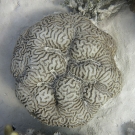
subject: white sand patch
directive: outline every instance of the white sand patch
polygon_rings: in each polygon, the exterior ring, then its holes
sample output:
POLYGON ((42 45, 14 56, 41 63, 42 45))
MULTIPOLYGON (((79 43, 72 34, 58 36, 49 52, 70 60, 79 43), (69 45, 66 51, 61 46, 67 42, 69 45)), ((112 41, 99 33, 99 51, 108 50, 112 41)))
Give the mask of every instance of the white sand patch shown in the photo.
MULTIPOLYGON (((57 12, 67 12, 66 8, 62 8, 60 5, 60 0, 51 1, 47 0, 1 0, 0 3, 0 65, 0 134, 3 135, 3 127, 7 124, 12 124, 18 129, 16 130, 24 131, 28 128, 34 128, 37 130, 43 130, 50 135, 57 131, 61 131, 71 135, 71 132, 79 131, 81 135, 87 135, 87 126, 83 126, 80 130, 80 128, 72 129, 70 130, 66 128, 50 127, 42 125, 41 123, 34 119, 29 114, 23 106, 15 96, 15 91, 14 93, 15 86, 14 84, 15 82, 10 72, 10 66, 13 50, 15 46, 17 40, 20 34, 28 27, 34 24, 45 16, 52 13, 57 12)), ((99 26, 104 30, 113 36, 117 43, 118 48, 116 58, 117 64, 123 75, 123 86, 122 91, 119 96, 105 104, 99 112, 92 121, 87 124, 94 129, 97 135, 125 135, 125 129, 126 127, 124 123, 128 123, 130 120, 135 122, 135 70, 135 15, 127 8, 125 8, 117 15, 106 21, 102 22, 99 26)))

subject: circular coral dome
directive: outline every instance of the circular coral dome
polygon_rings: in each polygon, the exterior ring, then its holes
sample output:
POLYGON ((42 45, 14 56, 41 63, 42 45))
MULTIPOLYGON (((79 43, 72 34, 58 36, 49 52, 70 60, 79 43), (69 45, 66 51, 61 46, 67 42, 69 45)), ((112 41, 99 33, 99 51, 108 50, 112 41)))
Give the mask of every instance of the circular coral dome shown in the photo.
POLYGON ((73 127, 83 125, 89 121, 104 103, 115 96, 120 92, 121 88, 121 76, 120 72, 116 66, 114 59, 114 57, 116 50, 116 45, 114 41, 111 36, 96 27, 89 19, 85 17, 80 15, 74 14, 61 13, 61 14, 52 15, 44 18, 42 20, 31 27, 22 35, 20 37, 14 50, 11 66, 11 71, 16 80, 16 90, 15 90, 17 98, 18 98, 31 114, 42 122, 48 125, 58 126, 73 127))

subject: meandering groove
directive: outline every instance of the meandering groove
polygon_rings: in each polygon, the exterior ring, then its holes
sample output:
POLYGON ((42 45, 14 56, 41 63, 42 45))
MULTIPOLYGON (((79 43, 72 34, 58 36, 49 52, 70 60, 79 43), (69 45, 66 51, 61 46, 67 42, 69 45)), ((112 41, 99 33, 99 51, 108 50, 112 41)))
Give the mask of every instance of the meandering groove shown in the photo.
POLYGON ((11 66, 11 71, 16 80, 16 95, 19 99, 33 116, 37 118, 42 122, 49 125, 63 126, 70 127, 74 127, 82 125, 89 121, 104 103, 115 96, 120 92, 121 88, 121 76, 120 72, 116 66, 114 59, 114 57, 116 50, 116 45, 114 41, 111 36, 106 33, 102 31, 92 24, 90 20, 83 16, 64 13, 65 14, 60 14, 48 16, 44 18, 39 22, 31 27, 18 39, 17 44, 14 50, 11 66))

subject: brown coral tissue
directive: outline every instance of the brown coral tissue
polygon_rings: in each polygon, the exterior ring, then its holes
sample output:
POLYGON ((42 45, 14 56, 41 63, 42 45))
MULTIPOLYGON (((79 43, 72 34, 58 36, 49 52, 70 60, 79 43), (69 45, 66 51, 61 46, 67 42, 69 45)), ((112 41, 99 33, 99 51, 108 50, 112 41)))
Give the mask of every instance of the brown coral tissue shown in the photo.
POLYGON ((17 97, 32 115, 38 119, 42 122, 48 125, 59 126, 72 127, 76 127, 82 125, 86 123, 94 116, 102 105, 111 98, 115 97, 121 90, 121 74, 117 67, 115 63, 114 58, 116 51, 116 45, 114 41, 110 35, 97 28, 89 19, 83 16, 76 14, 60 13, 62 14, 57 14, 48 16, 42 19, 42 20, 31 27, 22 35, 20 37, 14 50, 11 66, 11 71, 16 80, 16 95, 17 97))

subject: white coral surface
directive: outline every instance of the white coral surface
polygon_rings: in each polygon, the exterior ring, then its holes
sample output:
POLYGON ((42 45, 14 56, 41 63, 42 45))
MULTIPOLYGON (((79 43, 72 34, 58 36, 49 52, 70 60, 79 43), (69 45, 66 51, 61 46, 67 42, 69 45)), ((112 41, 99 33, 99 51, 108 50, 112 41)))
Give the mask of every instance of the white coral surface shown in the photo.
POLYGON ((31 114, 44 123, 48 125, 64 126, 69 127, 74 127, 78 126, 83 125, 91 119, 97 112, 102 105, 109 99, 114 97, 120 92, 121 88, 121 76, 120 72, 117 67, 114 60, 114 56, 116 51, 116 45, 114 41, 111 36, 97 28, 89 19, 83 16, 75 14, 64 14, 60 13, 62 14, 51 15, 44 18, 39 22, 32 26, 22 35, 20 37, 14 50, 11 68, 12 73, 16 80, 16 95, 20 101, 21 101, 31 114))

